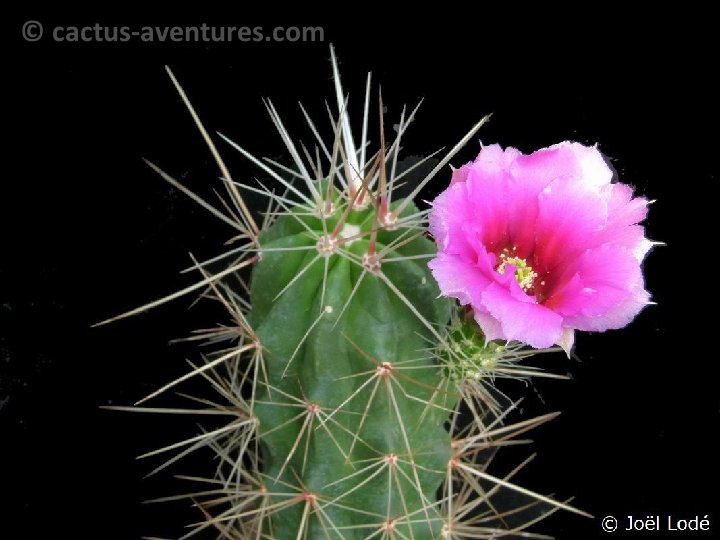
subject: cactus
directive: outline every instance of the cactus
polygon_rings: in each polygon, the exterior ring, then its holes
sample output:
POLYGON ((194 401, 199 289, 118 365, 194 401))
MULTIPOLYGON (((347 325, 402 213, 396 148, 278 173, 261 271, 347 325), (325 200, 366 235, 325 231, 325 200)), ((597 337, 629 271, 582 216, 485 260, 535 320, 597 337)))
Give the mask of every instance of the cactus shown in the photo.
POLYGON ((203 357, 204 363, 130 407, 116 409, 158 412, 164 409, 139 405, 192 377, 204 377, 223 400, 196 398, 204 407, 169 411, 225 417, 226 423, 206 429, 192 438, 149 453, 145 456, 177 452, 156 471, 195 451, 208 448, 214 456, 214 475, 193 479, 202 485, 191 493, 162 499, 192 498, 204 517, 182 539, 207 530, 221 538, 332 539, 396 538, 400 539, 489 538, 520 531, 557 509, 583 513, 571 506, 517 486, 509 480, 486 472, 495 452, 515 436, 555 416, 548 415, 514 424, 505 423, 515 404, 494 387, 495 378, 553 376, 520 363, 529 355, 544 351, 529 350, 516 343, 486 342, 475 322, 460 308, 442 296, 426 264, 436 247, 425 235, 427 211, 419 210, 412 200, 488 119, 484 118, 403 198, 396 199, 397 188, 421 162, 402 172, 398 157, 402 135, 414 119, 417 108, 400 117, 395 141, 385 144, 383 108, 380 98, 377 152, 368 152, 371 82, 368 78, 360 145, 355 144, 334 53, 332 61, 337 108, 331 115, 333 139, 323 142, 316 126, 302 110, 317 143, 313 153, 294 143, 269 100, 266 106, 292 160, 293 167, 257 158, 226 137, 220 136, 281 186, 283 193, 234 181, 180 85, 169 73, 220 167, 230 203, 220 211, 152 164, 160 175, 233 228, 241 245, 209 261, 193 263, 201 278, 195 285, 112 319, 136 314, 187 293, 201 291, 221 302, 233 322, 191 337, 216 344, 216 351, 203 357), (267 196, 269 207, 260 226, 240 194, 244 189, 267 196), (508 492, 515 501, 508 507, 508 492))

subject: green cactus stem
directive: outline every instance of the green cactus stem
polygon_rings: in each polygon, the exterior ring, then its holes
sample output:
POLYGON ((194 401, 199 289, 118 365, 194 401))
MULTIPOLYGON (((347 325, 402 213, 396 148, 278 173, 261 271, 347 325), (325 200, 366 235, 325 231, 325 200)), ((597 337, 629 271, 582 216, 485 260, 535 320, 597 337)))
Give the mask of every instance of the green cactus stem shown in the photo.
POLYGON ((404 171, 398 165, 401 138, 418 111, 402 112, 393 144, 385 143, 382 99, 379 103, 379 146, 373 155, 367 150, 371 83, 368 79, 360 145, 355 144, 335 58, 332 54, 338 117, 330 119, 334 137, 328 145, 303 109, 316 145, 313 152, 296 146, 271 102, 265 104, 292 161, 292 167, 257 158, 228 137, 220 136, 282 188, 277 194, 261 182, 253 185, 235 182, 177 80, 170 75, 219 166, 229 199, 220 211, 152 164, 161 176, 232 228, 236 244, 223 255, 192 265, 202 276, 194 285, 109 320, 130 316, 197 290, 222 302, 232 322, 191 336, 218 345, 198 366, 131 406, 115 409, 213 415, 222 422, 202 430, 198 435, 144 455, 175 453, 153 473, 197 450, 209 449, 214 457, 215 475, 192 479, 203 486, 190 493, 161 500, 189 498, 204 517, 182 539, 204 532, 226 539, 386 539, 491 538, 522 530, 555 509, 580 510, 513 484, 508 477, 497 477, 486 472, 495 451, 515 436, 555 416, 548 415, 507 425, 506 418, 515 405, 494 388, 495 378, 549 375, 519 363, 532 353, 515 343, 487 343, 476 324, 440 294, 426 263, 435 253, 434 243, 426 237, 426 212, 417 208, 413 199, 488 119, 482 119, 402 198, 395 198, 398 187, 421 162, 404 171), (205 377, 215 392, 214 399, 194 398, 194 409, 137 407, 192 377, 205 377), (245 203, 240 191, 256 192, 268 197, 269 206, 260 225, 245 203), (494 497, 509 492, 519 501, 512 509, 498 510, 494 497), (531 518, 516 519, 532 506, 536 511, 531 518))
MULTIPOLYGON (((313 498, 311 506, 294 505, 276 514, 276 538, 294 538, 312 511, 318 518, 308 524, 307 538, 323 538, 323 528, 345 530, 344 538, 364 538, 368 533, 360 526, 368 521, 369 515, 384 516, 387 528, 414 539, 438 537, 442 523, 435 502, 450 455, 450 435, 443 425, 449 413, 430 401, 441 377, 433 357, 425 350, 433 335, 405 303, 410 302, 431 325, 444 326, 449 318, 449 301, 437 298, 439 291, 421 255, 433 254, 433 243, 404 226, 378 234, 374 245, 371 238, 376 214, 373 208, 348 211, 343 224, 339 210, 323 224, 320 218, 301 219, 285 215, 260 236, 262 259, 252 272, 250 321, 263 345, 268 381, 260 386, 255 407, 263 450, 265 486, 272 490, 302 487, 313 498)), ((418 211, 409 205, 399 222, 418 211)))

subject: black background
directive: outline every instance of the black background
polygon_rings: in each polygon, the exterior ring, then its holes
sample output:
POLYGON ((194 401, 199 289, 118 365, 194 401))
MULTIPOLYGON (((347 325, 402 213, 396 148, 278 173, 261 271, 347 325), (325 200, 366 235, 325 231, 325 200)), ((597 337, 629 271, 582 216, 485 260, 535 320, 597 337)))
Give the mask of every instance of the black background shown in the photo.
MULTIPOLYGON (((177 271, 188 265, 188 251, 203 259, 217 253, 232 232, 158 178, 140 160, 149 158, 209 200, 219 183, 217 170, 162 67, 171 65, 209 129, 221 131, 260 154, 281 155, 282 148, 259 98, 272 97, 292 133, 309 142, 296 101, 301 100, 318 119, 325 120, 324 100, 332 98, 328 42, 335 43, 352 114, 358 118, 367 70, 382 87, 389 118, 398 120, 402 104, 426 100, 404 144, 410 153, 426 154, 441 146, 451 147, 482 114, 495 113, 479 138, 528 151, 567 139, 600 144, 624 180, 655 202, 647 223, 648 236, 668 244, 653 251, 645 264, 647 285, 658 305, 647 308, 627 330, 580 336, 576 351, 582 360, 545 359, 549 369, 573 375, 573 381, 539 381, 535 391, 517 384, 503 387, 512 396, 528 395, 522 417, 561 409, 562 416, 534 432, 535 445, 498 463, 498 474, 534 450, 539 455, 518 478, 524 486, 565 497, 575 495, 575 504, 599 517, 672 513, 682 517, 717 513, 717 499, 708 494, 718 479, 717 305, 718 271, 712 259, 717 252, 717 87, 710 79, 717 66, 706 13, 652 13, 630 21, 627 14, 565 11, 523 14, 519 8, 493 11, 480 7, 441 15, 416 6, 414 15, 390 21, 382 14, 323 16, 189 15, 131 17, 125 14, 59 15, 33 9, 4 24, 3 170, 0 220, 0 475, 0 538, 137 538, 142 535, 177 536, 183 525, 200 517, 186 505, 141 505, 141 501, 180 489, 172 473, 202 474, 202 461, 192 459, 155 478, 141 480, 156 462, 136 462, 133 456, 195 433, 191 420, 108 412, 99 405, 129 404, 182 372, 194 349, 166 343, 193 328, 223 321, 223 313, 203 304, 189 311, 187 298, 136 318, 94 330, 89 325, 190 283, 177 271), (326 43, 220 43, 216 44, 54 43, 47 32, 54 26, 96 24, 110 25, 324 25, 326 43), (28 18, 43 22, 47 34, 38 43, 23 42, 19 29, 28 18)), ((564 539, 603 537, 599 522, 560 512, 535 528, 564 539)), ((255 171, 225 144, 218 144, 236 178, 249 178, 255 171)), ((452 163, 458 165, 474 157, 478 146, 472 141, 452 163)), ((424 193, 433 198, 448 180, 443 176, 424 193)))

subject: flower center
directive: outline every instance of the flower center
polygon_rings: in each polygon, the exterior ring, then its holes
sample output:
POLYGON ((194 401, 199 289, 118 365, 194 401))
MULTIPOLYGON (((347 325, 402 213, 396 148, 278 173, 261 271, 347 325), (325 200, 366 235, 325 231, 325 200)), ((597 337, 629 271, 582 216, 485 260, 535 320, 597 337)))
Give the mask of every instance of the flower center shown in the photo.
MULTIPOLYGON (((515 278, 522 289, 527 292, 534 287, 534 279, 539 276, 528 263, 526 260, 516 256, 512 256, 510 251, 506 247, 499 256, 500 262, 496 270, 501 276, 505 273, 507 265, 511 265, 515 267, 515 278)), ((515 247, 512 252, 516 251, 515 247)))

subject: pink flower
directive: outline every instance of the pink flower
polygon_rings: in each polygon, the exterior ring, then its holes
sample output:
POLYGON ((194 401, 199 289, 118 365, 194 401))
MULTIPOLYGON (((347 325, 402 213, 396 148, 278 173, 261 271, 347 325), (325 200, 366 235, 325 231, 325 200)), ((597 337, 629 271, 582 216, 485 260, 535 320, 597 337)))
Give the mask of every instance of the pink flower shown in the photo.
POLYGON ((641 263, 653 243, 646 239, 640 222, 646 217, 648 200, 634 197, 630 186, 611 182, 613 174, 598 149, 571 142, 565 142, 526 155, 513 148, 502 149, 499 145, 483 147, 476 160, 454 171, 450 186, 435 199, 430 217, 430 230, 439 247, 438 254, 429 264, 443 295, 458 298, 461 304, 471 306, 476 320, 488 339, 517 340, 538 348, 559 344, 569 351, 576 330, 601 331, 626 326, 650 300, 644 285, 641 263))

